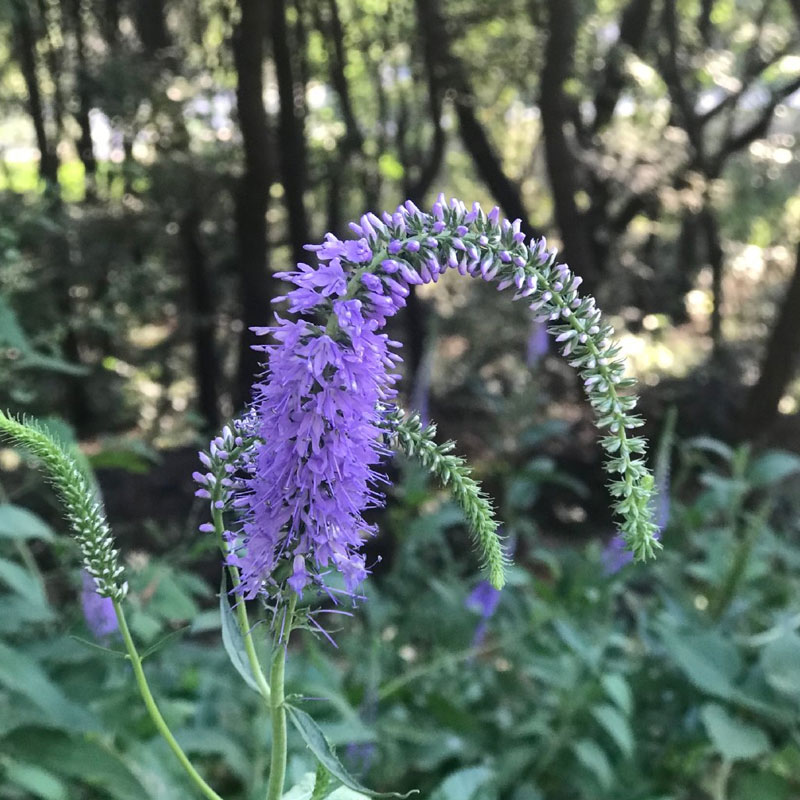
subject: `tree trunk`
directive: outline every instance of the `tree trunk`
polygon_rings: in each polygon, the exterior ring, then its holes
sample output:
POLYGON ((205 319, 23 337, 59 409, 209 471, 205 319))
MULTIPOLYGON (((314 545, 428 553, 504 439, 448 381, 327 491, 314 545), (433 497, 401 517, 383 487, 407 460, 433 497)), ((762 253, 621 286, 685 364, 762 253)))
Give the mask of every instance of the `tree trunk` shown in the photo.
POLYGON ((336 234, 340 234, 343 223, 342 193, 345 183, 346 170, 353 157, 361 151, 364 139, 354 112, 349 84, 346 76, 347 52, 344 41, 345 34, 339 13, 337 0, 327 0, 327 3, 317 2, 312 3, 315 25, 323 36, 326 48, 328 70, 330 81, 339 100, 340 111, 345 127, 345 132, 327 165, 326 210, 326 225, 328 230, 336 234))
POLYGON ((76 89, 78 101, 76 116, 80 131, 77 147, 79 157, 84 166, 85 178, 85 191, 87 199, 92 200, 96 197, 96 160, 94 155, 89 112, 91 107, 90 82, 86 56, 84 23, 83 16, 82 0, 68 0, 67 4, 69 9, 73 31, 75 38, 75 49, 77 65, 76 74, 76 89))
POLYGON ((596 133, 602 130, 611 120, 625 82, 624 62, 625 48, 639 53, 646 32, 653 0, 630 0, 621 16, 619 40, 610 48, 606 56, 605 68, 594 100, 595 116, 592 125, 592 132, 596 133))
POLYGON ((353 109, 348 80, 346 76, 347 58, 347 51, 344 44, 344 31, 339 13, 337 0, 327 0, 327 20, 323 19, 321 12, 322 3, 313 3, 316 14, 317 26, 325 37, 328 44, 328 59, 331 82, 338 96, 346 132, 344 140, 349 150, 360 149, 363 142, 363 137, 353 109))
POLYGON ((421 35, 436 56, 437 77, 443 90, 452 89, 462 143, 474 162, 475 169, 507 216, 511 218, 519 218, 522 222, 522 230, 529 236, 541 235, 530 223, 518 188, 503 171, 502 164, 475 112, 475 97, 462 65, 451 52, 448 33, 437 0, 415 0, 421 35))
POLYGON ((47 0, 38 0, 37 5, 39 16, 44 29, 46 46, 44 57, 53 87, 52 92, 54 131, 54 141, 60 141, 63 133, 63 123, 65 112, 65 104, 62 84, 64 45, 56 41, 52 34, 53 30, 60 30, 63 25, 63 16, 60 12, 55 19, 51 21, 51 7, 47 0))
POLYGON ((256 340, 249 328, 269 323, 271 317, 266 214, 272 177, 268 120, 263 102, 263 76, 264 44, 267 31, 267 8, 263 0, 240 0, 241 18, 232 42, 237 76, 237 108, 243 143, 245 164, 236 199, 236 214, 240 279, 240 291, 243 328, 240 339, 237 384, 234 396, 235 407, 239 408, 250 400, 250 388, 261 367, 261 358, 252 348, 256 340))
POLYGON ((567 103, 563 86, 572 69, 577 17, 574 0, 547 0, 549 34, 545 51, 545 63, 541 77, 540 101, 547 170, 554 202, 556 220, 564 245, 564 257, 575 272, 582 276, 589 290, 594 292, 599 278, 586 217, 577 206, 575 197, 579 187, 577 161, 572 151, 564 129, 568 119, 567 103))
POLYGON ((214 336, 214 297, 205 256, 200 239, 201 214, 195 205, 185 215, 180 223, 181 238, 191 305, 191 336, 194 348, 195 364, 195 374, 198 390, 198 408, 209 432, 217 431, 219 424, 217 377, 217 360, 214 336))
POLYGON ((712 277, 712 294, 713 306, 711 314, 711 334, 713 349, 713 357, 718 359, 722 348, 722 316, 724 265, 724 253, 720 239, 718 223, 712 209, 707 206, 700 213, 700 221, 706 238, 707 255, 712 277))
POLYGON ((166 13, 164 0, 137 0, 133 3, 136 29, 144 51, 149 56, 153 56, 161 50, 168 48, 171 43, 170 35, 166 23, 166 13))
POLYGON ((303 95, 305 87, 296 81, 288 29, 286 22, 286 0, 272 0, 272 9, 270 29, 280 104, 278 123, 278 147, 280 155, 280 170, 288 219, 289 238, 294 262, 302 261, 305 256, 304 245, 309 242, 308 226, 304 200, 306 177, 306 153, 303 114, 303 95))
POLYGON ((800 350, 800 259, 800 244, 798 244, 795 269, 789 283, 768 341, 758 380, 749 392, 742 428, 745 435, 752 437, 767 429, 775 421, 779 402, 793 376, 798 363, 798 354, 800 350))
POLYGON ((101 7, 96 11, 99 17, 100 28, 105 41, 113 51, 116 47, 119 38, 120 10, 120 0, 104 0, 101 7))
POLYGON ((26 0, 13 0, 12 21, 17 55, 28 95, 28 109, 34 129, 38 148, 40 152, 39 174, 54 191, 57 186, 57 159, 48 142, 42 98, 37 74, 36 51, 36 37, 26 0))

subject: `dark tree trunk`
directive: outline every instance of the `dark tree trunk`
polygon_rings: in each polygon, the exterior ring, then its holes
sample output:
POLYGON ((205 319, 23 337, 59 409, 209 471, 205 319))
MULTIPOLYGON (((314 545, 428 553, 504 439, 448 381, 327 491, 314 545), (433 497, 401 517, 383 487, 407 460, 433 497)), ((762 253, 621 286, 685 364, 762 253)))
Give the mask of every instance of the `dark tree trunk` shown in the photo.
POLYGON ((798 26, 800 29, 800 0, 788 0, 796 20, 798 26))
POLYGON ((250 388, 255 377, 261 370, 261 357, 252 348, 256 341, 250 327, 267 325, 271 318, 266 214, 272 177, 268 120, 263 102, 263 78, 264 44, 267 31, 268 9, 263 0, 240 0, 241 18, 232 42, 237 76, 237 108, 243 143, 245 164, 236 199, 236 213, 240 278, 240 291, 243 328, 240 341, 237 384, 234 396, 235 406, 240 407, 250 400, 250 388))
POLYGON ((209 432, 217 431, 219 424, 217 378, 217 360, 214 336, 214 296, 200 234, 201 213, 196 205, 186 213, 180 224, 182 246, 191 305, 191 336, 194 348, 195 364, 195 374, 198 390, 198 408, 209 432))
POLYGON ((294 263, 302 261, 305 255, 304 247, 309 241, 308 227, 304 199, 306 179, 306 155, 303 112, 303 98, 305 87, 296 80, 288 28, 286 22, 286 0, 272 0, 272 10, 270 28, 280 103, 278 123, 278 147, 280 155, 280 169, 288 220, 289 235, 294 263))
POLYGON ((345 34, 339 13, 337 0, 327 0, 327 2, 313 2, 312 7, 316 26, 323 36, 326 46, 328 70, 330 80, 339 101, 340 111, 345 127, 345 133, 327 166, 326 220, 328 231, 339 234, 343 224, 343 213, 341 196, 345 183, 345 175, 347 168, 353 157, 361 151, 364 139, 353 108, 349 84, 346 76, 347 52, 344 41, 345 34))
POLYGON ((57 158, 48 141, 43 104, 37 73, 36 52, 36 37, 26 0, 13 0, 12 17, 16 51, 28 96, 28 109, 34 129, 38 148, 40 152, 39 174, 54 191, 57 186, 57 158))
POLYGON ((421 35, 436 56, 437 77, 443 90, 451 89, 454 93, 454 103, 459 125, 459 132, 463 145, 472 158, 477 174, 487 186, 507 216, 521 219, 523 232, 530 236, 541 235, 531 225, 518 188, 508 177, 503 170, 501 162, 475 112, 475 97, 462 65, 451 52, 448 33, 437 0, 416 0, 416 5, 421 35))
POLYGON ((329 47, 328 59, 331 81, 339 99, 342 117, 345 125, 345 142, 349 151, 360 149, 363 142, 363 136, 354 113, 349 87, 349 83, 346 77, 347 53, 344 43, 344 32, 338 8, 337 0, 327 0, 327 20, 323 19, 320 13, 323 3, 313 3, 317 14, 317 25, 326 37, 329 47))
POLYGON ((579 187, 577 161, 572 151, 564 129, 568 119, 567 103, 563 86, 572 69, 577 17, 574 0, 547 0, 549 35, 545 51, 545 62, 541 77, 540 101, 547 170, 553 196, 556 220, 564 245, 564 258, 576 272, 582 276, 590 291, 594 291, 599 278, 586 217, 577 206, 575 197, 579 187))
POLYGON ((63 24, 63 20, 60 10, 57 19, 51 21, 51 7, 47 0, 38 0, 37 5, 40 18, 45 30, 46 52, 44 57, 53 87, 52 102, 53 102, 54 138, 56 142, 60 141, 63 131, 63 123, 65 112, 65 104, 62 85, 63 63, 63 45, 57 43, 52 35, 53 28, 60 30, 63 24))
MULTIPOLYGON (((418 204, 422 203, 426 194, 430 189, 440 170, 444 156, 446 140, 445 132, 441 122, 442 110, 442 92, 435 44, 430 36, 423 36, 422 40, 428 97, 428 114, 433 130, 431 143, 426 155, 419 158, 420 168, 415 180, 409 182, 406 188, 407 196, 418 204)), ((418 2, 417 7, 418 26, 420 30, 424 27, 426 20, 418 2)))
POLYGON ((539 232, 531 225, 518 188, 503 171, 502 165, 491 143, 485 130, 477 118, 474 105, 474 96, 470 94, 459 94, 454 101, 459 124, 459 131, 462 143, 471 156, 478 174, 509 218, 522 220, 522 230, 529 236, 539 236, 539 232))
MULTIPOLYGON (((416 204, 422 205, 427 194, 440 171, 445 152, 446 136, 441 123, 442 107, 442 89, 440 85, 436 50, 431 37, 422 35, 421 39, 427 82, 428 104, 428 114, 432 130, 430 145, 426 153, 415 153, 413 158, 407 155, 401 159, 408 178, 405 182, 404 194, 416 204), (419 165, 418 172, 412 177, 412 160, 419 165)), ((426 349, 431 344, 428 340, 429 328, 429 309, 420 299, 415 286, 410 286, 405 315, 405 346, 408 353, 406 364, 409 387, 415 385, 426 349)), ((403 124, 409 115, 401 112, 398 127, 398 147, 402 153, 405 149, 403 124)), ((417 8, 418 31, 422 32, 426 23, 426 15, 419 2, 417 8)))
POLYGON ((592 131, 596 133, 604 128, 610 121, 625 83, 624 62, 624 49, 628 48, 635 52, 639 52, 646 32, 653 0, 630 0, 621 17, 619 40, 611 48, 607 54, 605 67, 595 99, 595 117, 592 124, 592 131))
POLYGON ((778 403, 797 368, 800 349, 800 258, 800 244, 798 244, 795 268, 779 310, 775 324, 770 334, 761 368, 759 379, 750 391, 742 424, 744 435, 752 437, 767 429, 774 421, 778 410, 778 403))
POLYGON ((75 41, 75 49, 77 65, 76 76, 76 87, 78 103, 76 117, 80 130, 80 134, 77 145, 79 157, 84 166, 85 176, 85 190, 87 199, 94 200, 96 193, 96 160, 94 155, 89 113, 91 108, 90 79, 86 57, 85 34, 83 15, 82 0, 67 0, 75 41))
POLYGON ((105 0, 98 12, 100 16, 100 27, 102 31, 103 38, 112 50, 117 46, 119 35, 120 13, 120 0, 105 0))
POLYGON ((711 207, 705 207, 700 214, 700 221, 705 236, 707 251, 707 255, 712 277, 712 294, 713 306, 711 316, 711 335, 713 347, 713 357, 718 358, 722 349, 722 316, 724 265, 724 254, 720 238, 718 223, 711 207))
POLYGON ((712 22, 712 15, 714 0, 701 0, 701 8, 697 23, 699 31, 706 45, 710 46, 711 42, 711 33, 713 29, 712 22))
POLYGON ((136 29, 144 51, 149 57, 170 46, 171 41, 166 22, 166 12, 164 0, 136 0, 133 4, 136 29))

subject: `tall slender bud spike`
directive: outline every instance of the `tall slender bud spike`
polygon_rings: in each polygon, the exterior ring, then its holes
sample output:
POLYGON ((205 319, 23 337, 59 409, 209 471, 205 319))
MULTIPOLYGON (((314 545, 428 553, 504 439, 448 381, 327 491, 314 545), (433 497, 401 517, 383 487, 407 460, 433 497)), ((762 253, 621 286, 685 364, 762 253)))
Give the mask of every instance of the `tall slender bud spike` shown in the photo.
POLYGON ((505 570, 508 560, 504 552, 492 503, 472 476, 471 471, 463 459, 449 452, 454 446, 453 441, 438 445, 434 439, 436 430, 434 425, 423 426, 418 412, 404 419, 403 411, 397 408, 387 415, 388 436, 390 447, 400 450, 408 456, 416 458, 447 488, 464 513, 472 535, 475 548, 479 552, 487 579, 495 589, 501 589, 505 583, 505 570))
POLYGON ((103 510, 89 481, 67 449, 50 434, 40 423, 32 419, 19 420, 0 411, 0 433, 19 446, 27 450, 41 461, 43 470, 49 482, 56 491, 64 507, 65 514, 82 554, 84 570, 92 577, 98 595, 121 601, 127 593, 127 584, 123 578, 123 568, 119 562, 119 552, 114 547, 114 541, 103 510))

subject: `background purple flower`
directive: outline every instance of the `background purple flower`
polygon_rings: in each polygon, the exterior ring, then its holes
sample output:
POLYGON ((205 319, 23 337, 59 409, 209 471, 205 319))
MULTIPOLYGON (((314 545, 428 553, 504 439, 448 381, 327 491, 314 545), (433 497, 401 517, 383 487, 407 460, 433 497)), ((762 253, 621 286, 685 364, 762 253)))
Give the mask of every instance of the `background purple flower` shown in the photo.
POLYGON ((526 361, 527 366, 532 367, 536 366, 539 362, 549 352, 549 339, 547 330, 547 326, 544 322, 533 320, 527 342, 526 361))
POLYGON ((112 599, 97 594, 95 580, 84 570, 82 576, 82 583, 81 600, 83 612, 87 625, 95 637, 99 639, 105 638, 118 631, 118 623, 112 599))
POLYGON ((479 647, 484 641, 488 627, 488 622, 495 612, 500 599, 500 591, 494 588, 489 582, 484 580, 477 585, 465 600, 465 606, 480 615, 481 619, 473 635, 472 646, 479 647))

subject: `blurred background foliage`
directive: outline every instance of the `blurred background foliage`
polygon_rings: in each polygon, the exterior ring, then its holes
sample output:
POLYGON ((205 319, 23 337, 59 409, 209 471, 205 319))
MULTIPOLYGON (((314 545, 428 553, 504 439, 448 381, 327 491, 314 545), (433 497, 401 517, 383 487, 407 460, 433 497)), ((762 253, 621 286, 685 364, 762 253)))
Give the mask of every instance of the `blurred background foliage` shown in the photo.
MULTIPOLYGON (((794 0, 265 0, 0 0, 0 406, 40 416, 74 442, 93 469, 134 578, 132 628, 145 645, 161 643, 146 662, 169 720, 225 796, 263 796, 267 723, 220 645, 215 546, 195 532, 203 512, 191 495, 197 445, 246 402, 258 361, 250 326, 268 324, 280 286, 271 275, 304 258, 303 246, 368 210, 429 201, 439 191, 499 206, 531 234, 547 234, 612 318, 641 387, 650 437, 659 442, 667 409, 678 412, 664 553, 655 565, 615 568, 605 545, 613 533, 594 434, 575 375, 552 355, 522 308, 456 279, 415 292, 391 333, 404 342, 405 403, 423 407, 476 465, 517 548, 511 583, 493 614, 468 601, 476 580, 461 518, 436 487, 402 464, 370 550, 375 566, 368 602, 334 628, 338 649, 307 636, 292 654, 289 677, 351 768, 379 789, 419 788, 429 800, 695 800, 789 800, 800 795, 800 509, 800 381, 797 372, 800 343, 800 2, 794 0)), ((0 798, 179 798, 190 792, 134 699, 124 660, 92 646, 77 602, 81 580, 54 501, 20 453, 0 448, 0 798)), ((296 741, 290 776, 299 782, 312 762, 296 741)))

